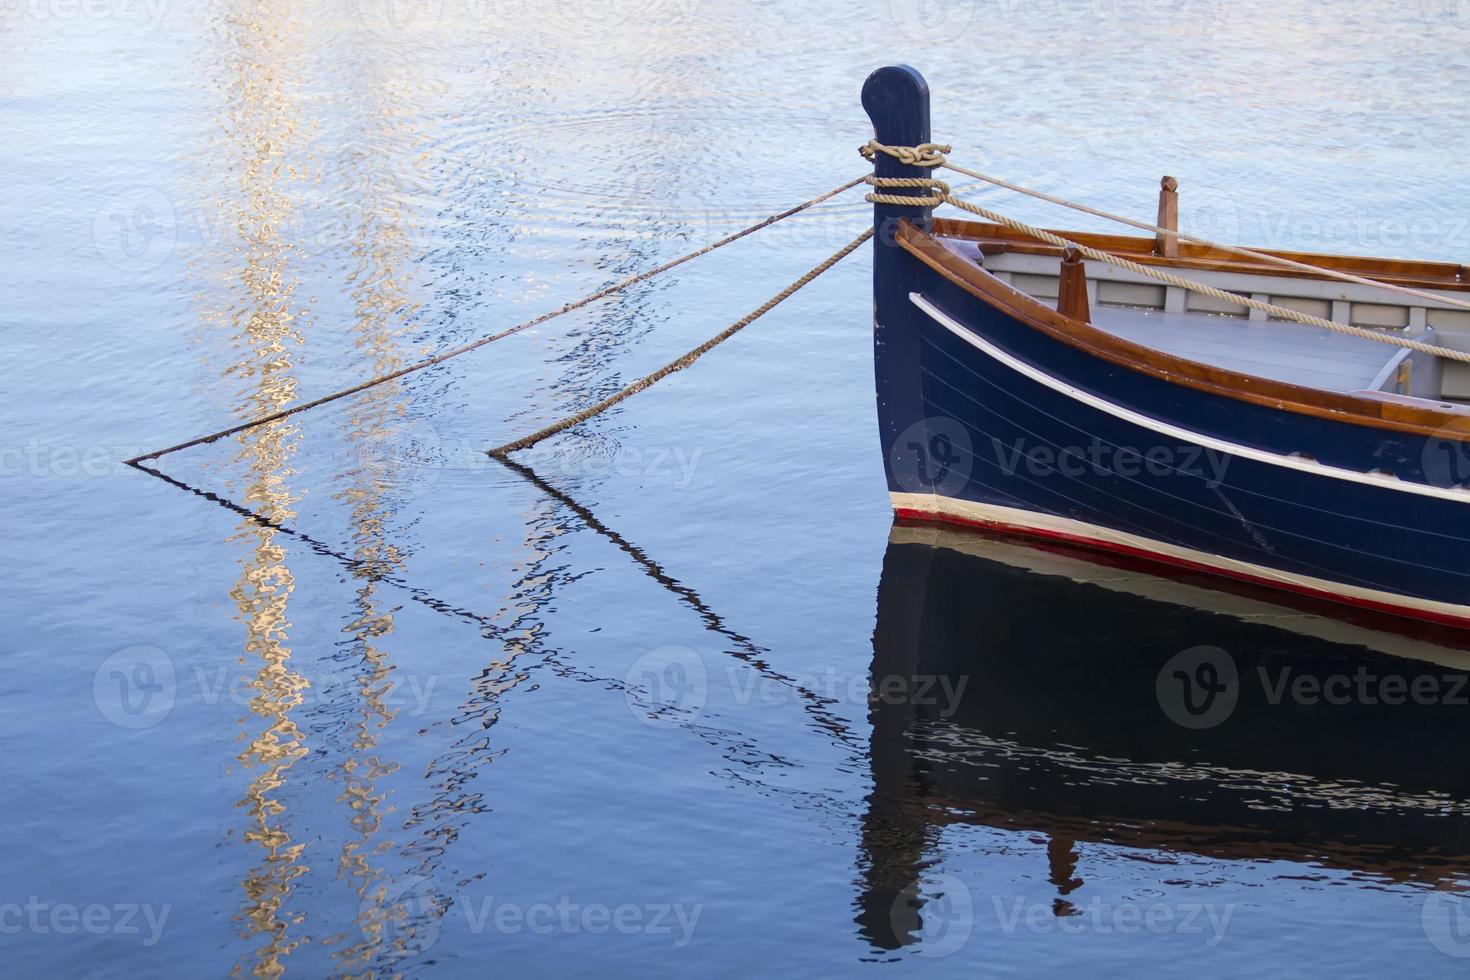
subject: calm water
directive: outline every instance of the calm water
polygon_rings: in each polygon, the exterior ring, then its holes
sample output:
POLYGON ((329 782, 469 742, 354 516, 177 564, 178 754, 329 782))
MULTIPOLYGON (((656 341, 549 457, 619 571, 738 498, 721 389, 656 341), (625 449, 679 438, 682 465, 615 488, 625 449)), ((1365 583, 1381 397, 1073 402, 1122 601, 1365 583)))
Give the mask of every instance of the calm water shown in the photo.
MULTIPOLYGON (((1253 976, 1281 962, 1313 975, 1388 971, 1460 977, 1470 965, 1469 711, 1457 689, 1470 656, 1443 637, 1409 637, 1003 541, 891 527, 873 426, 866 252, 688 371, 505 469, 480 452, 612 391, 742 315, 864 227, 868 211, 855 194, 608 301, 396 385, 164 461, 170 484, 116 461, 317 394, 531 317, 857 175, 867 127, 856 94, 873 66, 908 60, 931 78, 935 128, 963 160, 1104 206, 1150 216, 1160 174, 1179 177, 1186 227, 1252 243, 1462 261, 1470 244, 1470 8, 1462 2, 959 0, 781 4, 670 0, 426 0, 423 4, 21 0, 0 6, 0 303, 5 552, 0 950, 14 975, 795 973, 1253 976)), ((976 192, 1028 219, 1096 228, 1002 193, 976 192)))

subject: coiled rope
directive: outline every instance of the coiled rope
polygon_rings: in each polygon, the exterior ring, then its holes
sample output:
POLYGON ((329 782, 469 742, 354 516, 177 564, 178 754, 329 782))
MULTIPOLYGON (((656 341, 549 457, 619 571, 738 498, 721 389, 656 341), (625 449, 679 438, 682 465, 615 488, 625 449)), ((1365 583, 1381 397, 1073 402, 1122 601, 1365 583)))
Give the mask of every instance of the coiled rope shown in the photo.
MULTIPOLYGON (((1163 283, 1288 320, 1352 336, 1470 364, 1470 352, 1464 352, 1321 318, 1178 276, 1075 241, 954 197, 945 181, 927 177, 883 178, 868 176, 864 182, 876 189, 865 196, 869 202, 902 206, 937 206, 945 203, 1061 248, 1074 248, 1084 256, 1163 283), (883 190, 905 188, 931 190, 927 196, 888 194, 883 190)), ((1420 297, 1436 302, 1470 309, 1470 303, 1246 249, 1222 245, 1080 205, 1006 183, 1009 187, 1055 203, 1157 232, 1177 234, 1181 240, 1246 255, 1276 264, 1420 297)), ((952 150, 948 145, 928 143, 913 147, 890 147, 872 140, 859 150, 869 160, 879 151, 914 166, 930 168, 943 167, 983 180, 997 182, 986 175, 949 164, 944 155, 952 150)))

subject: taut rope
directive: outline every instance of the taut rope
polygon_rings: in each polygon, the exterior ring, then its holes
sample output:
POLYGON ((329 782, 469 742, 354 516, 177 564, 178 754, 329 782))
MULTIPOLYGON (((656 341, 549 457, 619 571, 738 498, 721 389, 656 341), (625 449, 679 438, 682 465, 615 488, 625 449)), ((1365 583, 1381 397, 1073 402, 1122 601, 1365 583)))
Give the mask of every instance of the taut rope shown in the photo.
POLYGON ((607 398, 529 435, 488 451, 490 456, 502 458, 513 452, 528 448, 545 439, 598 415, 627 398, 644 390, 671 374, 690 366, 700 357, 759 318, 836 264, 872 237, 873 229, 869 228, 835 253, 753 311, 735 322, 716 335, 672 362, 639 379, 607 398))
POLYGON ((1315 265, 1244 247, 1217 242, 1089 206, 1017 184, 951 162, 944 156, 953 148, 943 144, 927 143, 914 147, 889 147, 872 140, 858 150, 870 162, 875 152, 883 152, 913 166, 926 167, 941 167, 1016 192, 1050 203, 1154 233, 1171 235, 1182 241, 1203 247, 1248 257, 1262 262, 1407 295, 1469 310, 1470 302, 1368 277, 1315 265))
MULTIPOLYGON (((298 414, 444 362, 586 306, 706 254, 821 203, 863 182, 875 189, 865 196, 870 203, 927 207, 948 204, 1034 238, 1156 281, 1286 320, 1470 364, 1470 352, 1464 352, 1321 318, 1195 281, 1077 242, 955 197, 947 183, 932 177, 881 178, 867 174, 710 244, 524 322, 389 373, 264 416, 125 461, 132 466, 236 434, 298 414), (897 189, 928 190, 923 196, 885 193, 897 189)), ((1261 262, 1411 296, 1436 303, 1470 310, 1470 302, 1202 238, 1097 209, 1025 187, 948 162, 951 146, 931 142, 912 146, 887 146, 873 139, 859 149, 870 162, 880 152, 907 165, 927 169, 943 168, 1052 203, 1158 234, 1174 235, 1181 241, 1245 256, 1261 262)), ((531 434, 488 451, 490 455, 502 458, 594 417, 692 363, 789 297, 866 242, 874 232, 870 228, 755 310, 679 358, 595 404, 531 434)))
POLYGON ((312 409, 418 371, 423 370, 541 324, 605 298, 731 243, 825 201, 861 183, 864 178, 855 178, 827 192, 786 210, 768 217, 726 237, 647 271, 631 277, 510 328, 481 338, 385 375, 381 375, 339 391, 200 437, 126 460, 124 464, 132 466, 185 449, 210 443, 312 409))
POLYGON ((1220 243, 1185 233, 1176 229, 1169 229, 1063 199, 1009 182, 957 165, 946 163, 945 167, 958 173, 1046 201, 1154 233, 1172 235, 1183 241, 1214 250, 1224 251, 1286 268, 1318 274, 1338 280, 1372 287, 1469 310, 1470 302, 1447 296, 1438 295, 1415 288, 1299 261, 1248 248, 1220 243))
MULTIPOLYGON (((1329 320, 1187 279, 1066 238, 955 197, 945 182, 932 178, 882 178, 870 176, 864 181, 878 190, 865 196, 872 203, 903 206, 948 204, 1039 240, 1064 248, 1073 248, 1086 257, 1160 282, 1288 320, 1356 337, 1470 364, 1470 352, 1464 352, 1329 320), (927 188, 933 193, 923 197, 882 193, 882 189, 927 188)), ((872 141, 859 150, 868 158, 875 152, 884 152, 902 160, 901 150, 915 152, 925 160, 914 166, 955 168, 933 157, 949 149, 940 144, 923 144, 918 147, 888 147, 872 141)), ((1402 291, 1406 288, 1260 253, 1252 253, 1264 259, 1300 267, 1338 278, 1346 277, 1382 288, 1402 291)), ((1450 303, 1450 299, 1412 290, 1407 291, 1434 301, 1450 303)), ((1198 239, 1188 239, 1200 244, 1211 244, 1198 239)), ((1454 300, 1453 305, 1470 306, 1454 300)))

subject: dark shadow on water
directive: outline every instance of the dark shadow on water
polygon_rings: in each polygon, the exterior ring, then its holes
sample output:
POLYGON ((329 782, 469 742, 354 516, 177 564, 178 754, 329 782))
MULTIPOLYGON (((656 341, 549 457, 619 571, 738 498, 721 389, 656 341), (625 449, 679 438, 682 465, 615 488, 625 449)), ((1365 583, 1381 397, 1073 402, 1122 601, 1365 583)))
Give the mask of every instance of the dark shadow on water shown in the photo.
MULTIPOLYGON (((522 465, 511 465, 552 506, 537 537, 583 527, 606 539, 727 643, 725 654, 798 694, 807 727, 871 766, 872 790, 859 816, 857 933, 868 946, 889 951, 922 941, 938 895, 927 871, 942 859, 941 836, 950 827, 983 827, 1045 842, 1045 865, 1035 871, 1053 887, 1053 913, 1068 916, 1088 892, 1087 844, 1131 848, 1169 864, 1170 855, 1195 855, 1219 864, 1228 877, 1231 862, 1286 862, 1295 876, 1345 875, 1366 886, 1409 885, 1458 889, 1470 875, 1470 770, 1461 763, 1470 747, 1470 638, 1450 632, 1426 633, 1398 621, 1346 622, 1337 611, 1285 606, 1276 594, 1224 591, 1213 581, 1167 577, 1068 550, 966 532, 897 525, 891 533, 880 582, 871 669, 868 746, 818 693, 774 669, 769 652, 729 626, 708 602, 576 499, 522 465)), ((536 615, 548 596, 516 593, 523 614, 511 623, 447 603, 386 568, 150 467, 139 470, 294 539, 358 575, 405 590, 414 601, 474 626, 479 635, 578 674, 549 643, 536 615)), ((693 734, 720 742, 743 738, 690 721, 693 734)), ((625 689, 619 678, 588 678, 611 690, 625 689)), ((435 879, 439 854, 417 872, 435 879)))
MULTIPOLYGON (((545 513, 527 519, 529 562, 504 603, 514 617, 487 615, 454 604, 413 583, 388 563, 363 558, 212 491, 197 487, 152 466, 134 463, 133 468, 245 519, 249 525, 299 541, 315 554, 335 561, 361 582, 388 585, 407 592, 409 598, 441 614, 474 626, 480 638, 500 645, 493 663, 476 672, 468 696, 448 723, 463 732, 446 753, 428 763, 423 776, 431 791, 429 799, 412 807, 402 827, 411 837, 397 849, 417 862, 402 880, 382 879, 383 888, 370 893, 363 907, 373 918, 366 945, 359 942, 347 951, 357 960, 397 969, 414 951, 412 936, 431 933, 448 908, 436 883, 445 876, 444 857, 467 820, 484 807, 472 783, 477 770, 501 752, 487 737, 507 696, 527 678, 534 663, 547 663, 560 675, 622 693, 639 710, 652 713, 661 705, 628 679, 594 675, 575 666, 576 651, 556 648, 541 613, 554 596, 558 579, 545 568, 554 540, 580 526, 609 541, 660 587, 697 614, 707 630, 729 641, 723 652, 763 678, 791 689, 807 718, 807 728, 846 750, 854 765, 860 765, 865 749, 861 736, 829 708, 830 700, 770 666, 767 651, 731 627, 695 590, 679 582, 642 548, 602 522, 593 511, 522 464, 506 465, 542 493, 545 513), (395 916, 396 930, 383 930, 380 920, 395 916)), ((759 771, 766 765, 793 766, 778 753, 735 731, 725 730, 690 716, 677 725, 710 744, 724 747, 732 779, 760 788, 759 771), (750 769, 748 780, 737 771, 742 765, 750 769)))
POLYGON ((730 628, 721 616, 692 588, 676 579, 643 549, 603 522, 586 506, 548 482, 529 466, 509 458, 493 457, 502 465, 530 483, 548 498, 563 507, 585 527, 611 543, 663 589, 696 614, 709 632, 725 638, 732 645, 723 652, 755 670, 764 678, 790 688, 800 700, 813 725, 835 742, 861 752, 860 740, 854 736, 846 722, 828 709, 831 700, 804 686, 800 681, 779 672, 768 661, 769 652, 747 636, 730 628))
POLYGON ((870 707, 872 792, 862 817, 856 923, 862 940, 879 949, 894 950, 923 940, 926 870, 938 860, 939 835, 950 825, 985 827, 1043 838, 1056 915, 1066 915, 1089 875, 1079 844, 1103 844, 1231 862, 1292 861, 1306 874, 1344 873, 1367 884, 1455 888, 1470 876, 1470 689, 1465 637, 1451 633, 1416 635, 1410 623, 1347 623, 1335 614, 1284 606, 1274 594, 1245 594, 1104 562, 1098 557, 986 535, 898 525, 892 531, 879 586, 870 707))

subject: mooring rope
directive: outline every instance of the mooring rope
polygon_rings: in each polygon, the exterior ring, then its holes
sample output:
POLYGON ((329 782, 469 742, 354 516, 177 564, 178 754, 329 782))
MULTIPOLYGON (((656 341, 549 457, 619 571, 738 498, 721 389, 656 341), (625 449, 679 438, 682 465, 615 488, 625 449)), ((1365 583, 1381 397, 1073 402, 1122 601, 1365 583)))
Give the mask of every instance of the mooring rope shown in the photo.
MULTIPOLYGON (((869 202, 902 206, 950 205, 1031 237, 1156 281, 1293 322, 1470 364, 1470 354, 1378 331, 1333 321, 1191 280, 1064 237, 955 197, 947 183, 932 177, 887 178, 865 175, 666 263, 630 277, 522 323, 361 383, 203 436, 125 460, 131 466, 256 428, 312 409, 439 364, 591 304, 715 250, 826 201, 862 182, 875 188, 865 196, 869 202), (929 190, 923 196, 882 193, 902 188, 929 190)), ((908 165, 925 169, 943 168, 1052 203, 1201 246, 1245 256, 1261 262, 1408 295, 1449 306, 1470 309, 1470 302, 1237 246, 1220 243, 1112 213, 1029 188, 948 162, 949 145, 934 143, 891 147, 872 139, 859 150, 870 161, 880 152, 908 165)), ((502 458, 589 419, 689 365, 799 290, 868 240, 874 232, 871 228, 751 313, 688 353, 597 403, 529 435, 488 451, 490 455, 502 458)))
MULTIPOLYGON (((874 203, 904 206, 932 206, 945 203, 1061 248, 1073 248, 1086 257, 1163 283, 1288 320, 1376 342, 1409 349, 1470 364, 1470 352, 1464 352, 1329 320, 1187 279, 1066 238, 955 197, 945 182, 932 178, 882 178, 870 176, 864 181, 879 190, 866 195, 867 200, 874 203), (929 189, 932 193, 923 197, 882 193, 882 189, 929 189)), ((920 150, 931 148, 928 160, 945 149, 943 145, 925 144, 915 148, 890 148, 874 142, 863 148, 870 152, 875 148, 887 153, 899 149, 920 150)), ((924 162, 916 166, 942 166, 940 162, 924 162)), ((1391 285, 1370 280, 1373 285, 1391 285)))
POLYGON ((732 234, 645 272, 635 275, 510 328, 478 339, 403 368, 312 400, 162 449, 131 458, 124 463, 133 466, 185 449, 207 444, 329 403, 433 366, 536 326, 605 298, 713 251, 828 200, 862 183, 865 178, 859 177, 791 208, 770 216, 732 234))
POLYGON ((1397 293, 1470 310, 1470 302, 1364 276, 1312 264, 1244 247, 1214 241, 1093 207, 1021 185, 953 163, 945 157, 953 148, 945 144, 927 143, 914 147, 891 147, 872 140, 858 150, 870 162, 875 152, 882 152, 910 165, 922 167, 940 167, 1053 204, 1150 232, 1174 236, 1180 241, 1206 248, 1240 255, 1263 262, 1397 293))
POLYGON ((499 458, 534 445, 539 442, 596 416, 629 397, 648 388, 669 375, 689 366, 702 356, 762 316, 836 264, 872 237, 874 231, 870 227, 835 253, 757 308, 705 342, 655 371, 637 380, 605 399, 526 436, 488 451, 489 455, 499 458))

